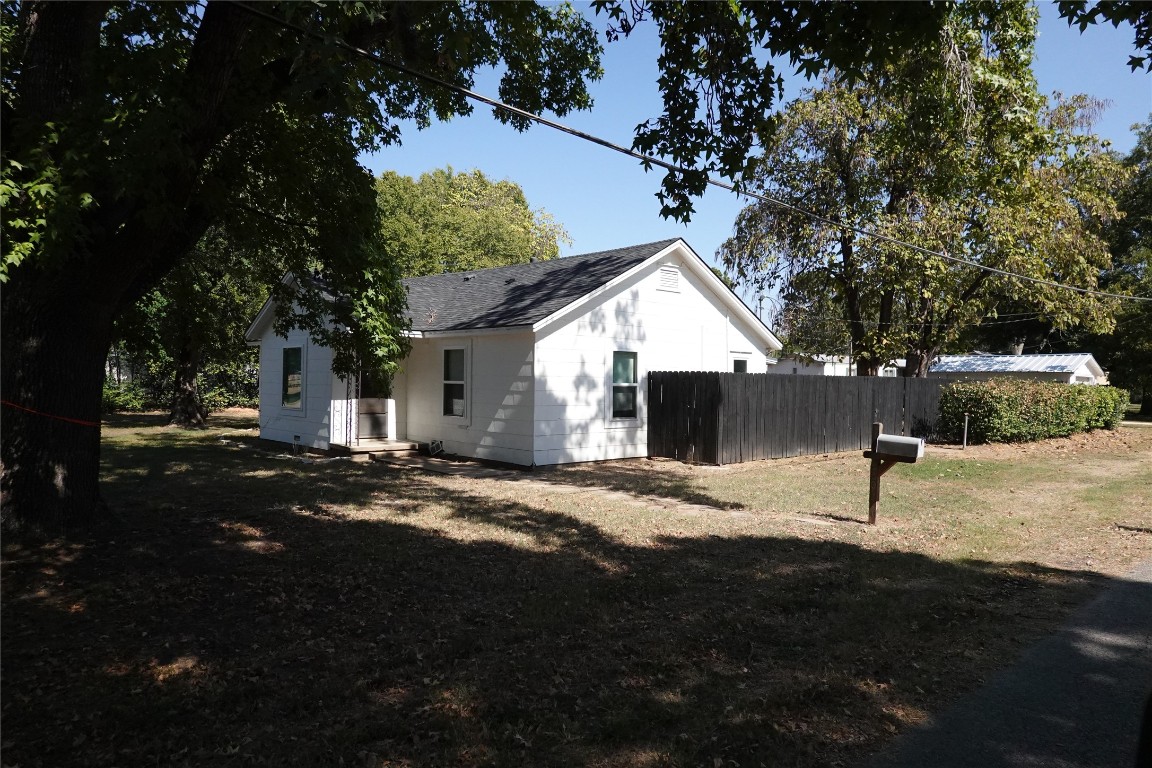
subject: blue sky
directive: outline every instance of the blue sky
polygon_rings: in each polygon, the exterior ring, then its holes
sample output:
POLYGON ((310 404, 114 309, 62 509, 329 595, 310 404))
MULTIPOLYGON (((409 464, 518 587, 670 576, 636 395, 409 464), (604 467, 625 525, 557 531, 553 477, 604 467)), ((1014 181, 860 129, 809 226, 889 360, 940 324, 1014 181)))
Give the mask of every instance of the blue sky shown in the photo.
MULTIPOLYGON (((662 175, 657 169, 646 174, 635 160, 539 125, 522 134, 496 121, 487 107, 479 106, 471 116, 435 124, 424 132, 407 125, 402 143, 361 159, 375 174, 388 170, 415 177, 424 172, 449 165, 458 170, 478 169, 494 179, 507 178, 521 185, 532 208, 544 208, 566 227, 574 243, 561 251, 565 255, 584 253, 681 236, 707 261, 713 262, 716 249, 728 236, 742 203, 734 194, 714 188, 696 203, 696 214, 687 226, 660 218, 656 194, 662 175)), ((1042 92, 1087 93, 1111 102, 1096 130, 1122 153, 1134 146, 1131 124, 1147 120, 1152 109, 1152 74, 1130 72, 1126 63, 1133 50, 1131 27, 1093 26, 1082 34, 1059 19, 1054 5, 1043 2, 1034 68, 1042 92)), ((635 125, 660 114, 656 63, 658 50, 651 25, 641 25, 630 38, 605 45, 604 78, 590 87, 596 103, 591 111, 567 115, 561 122, 621 145, 630 146, 635 125)), ((478 76, 476 90, 495 97, 495 76, 478 76)), ((785 100, 794 98, 805 83, 801 77, 787 80, 785 100)), ((593 22, 602 33, 607 21, 594 17, 593 22)))

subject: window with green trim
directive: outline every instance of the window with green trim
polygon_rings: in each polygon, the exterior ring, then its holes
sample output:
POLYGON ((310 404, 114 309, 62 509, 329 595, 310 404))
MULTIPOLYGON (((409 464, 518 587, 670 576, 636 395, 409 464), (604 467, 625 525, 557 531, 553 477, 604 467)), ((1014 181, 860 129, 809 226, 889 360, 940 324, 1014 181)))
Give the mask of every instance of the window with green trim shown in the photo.
POLYGON ((611 403, 612 401, 612 418, 636 418, 638 411, 638 394, 637 353, 617 351, 613 353, 611 403))

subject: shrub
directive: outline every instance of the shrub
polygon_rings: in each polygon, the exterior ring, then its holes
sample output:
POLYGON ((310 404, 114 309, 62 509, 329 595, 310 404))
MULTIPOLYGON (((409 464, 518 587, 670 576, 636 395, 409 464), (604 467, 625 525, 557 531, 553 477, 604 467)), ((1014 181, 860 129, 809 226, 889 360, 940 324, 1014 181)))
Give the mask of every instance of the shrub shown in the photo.
POLYGON ((146 410, 149 404, 147 393, 143 387, 135 381, 131 381, 118 384, 109 378, 104 381, 102 404, 103 412, 107 413, 128 411, 137 412, 146 410))
POLYGON ((201 401, 203 405, 209 412, 213 412, 232 407, 239 407, 254 408, 258 406, 258 398, 243 392, 221 387, 213 387, 201 392, 201 401))
POLYGON ((1022 442, 1062 436, 1098 428, 1113 429, 1122 419, 1128 405, 1128 391, 1108 386, 1073 385, 1013 379, 996 379, 988 381, 957 383, 944 387, 941 393, 939 426, 943 439, 958 442, 962 439, 965 412, 969 416, 968 442, 1022 442))

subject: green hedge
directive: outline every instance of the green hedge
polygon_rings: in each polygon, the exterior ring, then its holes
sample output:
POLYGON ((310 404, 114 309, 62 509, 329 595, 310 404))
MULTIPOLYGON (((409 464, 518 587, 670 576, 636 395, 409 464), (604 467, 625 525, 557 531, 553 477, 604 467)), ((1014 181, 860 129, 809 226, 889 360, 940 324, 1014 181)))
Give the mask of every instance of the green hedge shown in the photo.
POLYGON ((1072 385, 1012 379, 997 379, 988 381, 955 383, 944 387, 941 391, 939 433, 946 441, 961 442, 965 413, 969 414, 968 441, 973 443, 986 442, 1023 442, 1063 436, 1098 428, 1113 429, 1122 419, 1128 404, 1128 391, 1108 386, 1072 385))
POLYGON ((201 399, 205 407, 211 412, 222 410, 226 408, 237 407, 254 408, 258 407, 258 397, 250 396, 245 393, 221 387, 214 387, 201 392, 201 399))
POLYGON ((110 379, 106 379, 103 388, 103 413, 124 412, 138 412, 147 410, 154 405, 150 400, 147 390, 135 381, 126 382, 119 384, 110 379))

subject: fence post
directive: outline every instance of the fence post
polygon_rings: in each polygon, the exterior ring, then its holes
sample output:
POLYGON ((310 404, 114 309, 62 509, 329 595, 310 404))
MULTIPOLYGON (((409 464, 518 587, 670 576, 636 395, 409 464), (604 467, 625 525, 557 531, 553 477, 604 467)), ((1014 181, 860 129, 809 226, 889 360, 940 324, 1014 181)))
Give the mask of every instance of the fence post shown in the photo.
POLYGON ((871 454, 869 480, 869 498, 868 525, 876 525, 878 506, 880 496, 881 460, 876 452, 878 439, 883 430, 883 424, 875 421, 872 426, 870 450, 871 454))

